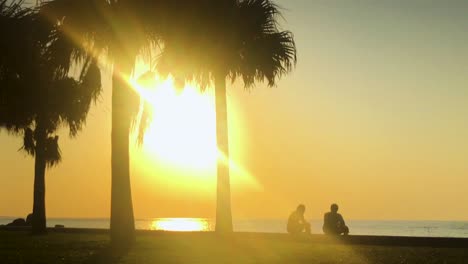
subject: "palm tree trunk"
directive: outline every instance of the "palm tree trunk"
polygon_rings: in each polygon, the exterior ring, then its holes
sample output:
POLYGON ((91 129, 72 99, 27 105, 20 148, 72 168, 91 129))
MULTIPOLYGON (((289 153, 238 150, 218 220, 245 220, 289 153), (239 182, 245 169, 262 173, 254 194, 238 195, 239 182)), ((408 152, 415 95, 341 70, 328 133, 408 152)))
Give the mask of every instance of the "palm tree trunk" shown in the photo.
POLYGON ((114 65, 112 97, 112 110, 111 161, 112 178, 111 189, 111 212, 110 229, 111 241, 113 245, 126 247, 130 245, 134 242, 135 236, 135 230, 131 190, 129 164, 129 141, 130 115, 128 107, 128 94, 130 89, 127 83, 122 79, 120 74, 130 74, 132 66, 124 60, 120 60, 116 58, 114 65))
POLYGON ((35 156, 35 167, 33 199, 33 208, 32 231, 33 234, 45 234, 47 230, 46 229, 46 221, 45 198, 45 172, 46 168, 45 149, 46 132, 41 128, 43 127, 39 125, 36 129, 35 134, 36 139, 35 156))
POLYGON ((215 228, 216 232, 224 233, 228 233, 233 231, 231 208, 230 181, 229 170, 229 148, 228 135, 226 89, 225 74, 216 74, 215 79, 215 92, 216 114, 216 136, 218 151, 221 151, 221 156, 218 156, 217 163, 217 197, 216 220, 216 224, 215 228))

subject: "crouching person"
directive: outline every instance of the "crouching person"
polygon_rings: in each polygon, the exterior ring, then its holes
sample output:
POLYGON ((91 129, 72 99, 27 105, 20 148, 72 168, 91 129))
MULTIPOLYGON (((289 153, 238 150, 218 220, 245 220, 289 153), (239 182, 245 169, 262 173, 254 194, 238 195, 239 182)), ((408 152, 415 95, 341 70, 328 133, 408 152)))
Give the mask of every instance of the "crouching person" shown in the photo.
POLYGON ((304 219, 305 207, 303 204, 300 204, 295 211, 292 212, 288 219, 287 228, 287 232, 291 234, 295 235, 303 233, 310 234, 311 232, 311 228, 310 223, 309 223, 304 219))
POLYGON ((349 229, 345 224, 345 222, 341 214, 337 213, 338 211, 338 205, 336 204, 332 204, 331 207, 331 211, 326 213, 324 216, 324 219, 323 232, 328 235, 348 235, 349 231, 349 229))

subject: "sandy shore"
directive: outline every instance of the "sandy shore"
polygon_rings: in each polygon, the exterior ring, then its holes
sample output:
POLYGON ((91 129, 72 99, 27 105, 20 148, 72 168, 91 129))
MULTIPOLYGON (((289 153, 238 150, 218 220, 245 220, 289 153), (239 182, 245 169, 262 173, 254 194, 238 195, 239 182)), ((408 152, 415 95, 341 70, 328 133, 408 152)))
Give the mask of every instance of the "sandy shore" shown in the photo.
MULTIPOLYGON (((287 241, 294 241, 312 243, 337 244, 360 245, 374 245, 397 246, 426 247, 462 248, 468 248, 468 238, 427 237, 393 236, 380 236, 358 235, 353 235, 334 237, 326 236, 322 234, 316 234, 293 237, 289 234, 271 233, 236 232, 231 235, 237 237, 254 238, 275 239, 279 239, 287 241)), ((218 235, 213 232, 173 232, 144 230, 136 230, 137 235, 152 236, 156 236, 163 237, 168 235, 181 237, 195 235, 216 237, 218 235)), ((49 233, 71 233, 94 234, 108 234, 109 229, 75 228, 48 228, 49 233)), ((26 231, 30 228, 18 227, 12 227, 0 226, 0 230, 11 231, 26 231)))
POLYGON ((322 235, 312 235, 308 237, 292 237, 286 234, 252 233, 234 233, 228 236, 220 236, 212 232, 170 232, 138 230, 135 245, 128 251, 112 251, 109 245, 108 229, 51 228, 46 236, 31 236, 27 230, 18 228, 7 230, 0 228, 0 264, 17 263, 162 263, 328 263, 358 263, 362 264, 379 263, 468 263, 468 239, 448 238, 387 237, 379 236, 353 236, 333 238, 322 235))

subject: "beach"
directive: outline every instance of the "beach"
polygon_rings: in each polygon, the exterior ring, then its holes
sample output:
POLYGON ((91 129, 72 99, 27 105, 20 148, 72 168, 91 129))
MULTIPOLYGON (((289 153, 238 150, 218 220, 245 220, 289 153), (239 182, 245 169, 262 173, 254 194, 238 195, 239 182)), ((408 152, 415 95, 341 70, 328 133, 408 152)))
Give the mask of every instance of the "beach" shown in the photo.
MULTIPOLYGON (((331 263, 453 263, 468 263, 468 253, 465 248, 468 244, 466 239, 451 239, 443 241, 434 237, 431 244, 398 245, 404 240, 412 242, 406 238, 395 238, 392 245, 382 245, 362 244, 362 238, 350 236, 348 242, 330 238, 322 235, 315 235, 309 238, 302 237, 294 238, 285 234, 241 233, 234 233, 229 236, 220 236, 212 232, 179 232, 137 231, 136 244, 128 250, 112 250, 109 246, 109 237, 105 229, 51 229, 46 236, 32 236, 26 231, 0 231, 0 260, 2 264, 19 263, 176 263, 331 263), (435 240, 440 240, 443 246, 434 244, 435 240), (458 245, 451 245, 448 241, 458 241, 458 245)), ((372 237, 376 239, 391 241, 384 237, 372 237)))

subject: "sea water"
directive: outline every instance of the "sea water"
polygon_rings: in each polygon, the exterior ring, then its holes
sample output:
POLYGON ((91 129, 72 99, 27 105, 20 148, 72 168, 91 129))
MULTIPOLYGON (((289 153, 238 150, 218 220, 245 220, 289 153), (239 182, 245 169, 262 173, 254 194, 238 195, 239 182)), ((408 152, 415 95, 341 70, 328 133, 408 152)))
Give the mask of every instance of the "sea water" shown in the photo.
MULTIPOLYGON (((468 237, 468 221, 382 221, 360 220, 350 220, 346 222, 350 229, 350 234, 361 235, 407 236, 430 237, 468 237)), ((152 219, 136 219, 135 223, 136 229, 149 230, 188 231, 214 231, 214 220, 205 218, 154 218, 152 219)), ((250 220, 233 220, 234 230, 240 232, 253 232, 286 233, 286 220, 276 219, 252 219, 250 220)), ((73 228, 101 228, 106 229, 110 227, 109 219, 84 219, 62 218, 50 218, 47 222, 48 226, 62 225, 73 228)), ((312 233, 322 233, 321 227, 322 225, 322 220, 311 220, 312 233)), ((12 221, 15 217, 0 217, 0 225, 6 224, 12 221)))

